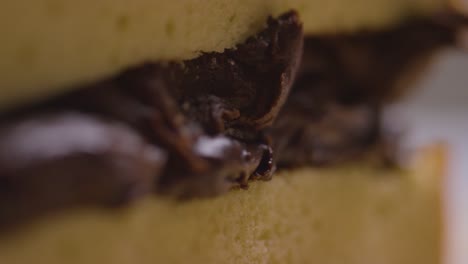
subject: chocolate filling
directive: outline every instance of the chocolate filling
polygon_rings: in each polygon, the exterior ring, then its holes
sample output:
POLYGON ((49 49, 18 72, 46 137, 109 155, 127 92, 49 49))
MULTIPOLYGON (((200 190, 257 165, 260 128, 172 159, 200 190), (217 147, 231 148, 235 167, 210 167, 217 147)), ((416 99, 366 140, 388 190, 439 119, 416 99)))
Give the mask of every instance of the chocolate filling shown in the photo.
POLYGON ((266 29, 235 48, 219 53, 204 53, 198 58, 180 63, 149 63, 129 69, 112 78, 77 88, 74 92, 25 108, 6 113, 0 119, 0 228, 28 220, 35 216, 65 208, 87 205, 114 207, 151 192, 166 194, 181 198, 214 196, 236 187, 247 188, 249 179, 269 180, 276 168, 275 161, 281 166, 324 165, 352 159, 381 143, 380 112, 383 103, 395 94, 396 81, 411 64, 424 58, 435 49, 454 42, 460 19, 450 16, 443 18, 410 21, 395 29, 378 32, 365 32, 349 35, 327 35, 307 37, 303 51, 302 28, 296 12, 289 12, 276 19, 269 18, 266 29), (297 82, 291 90, 296 74, 297 82))
POLYGON ((265 30, 234 48, 220 53, 204 53, 199 58, 181 63, 156 64, 149 63, 125 71, 115 77, 76 89, 70 93, 27 108, 4 114, 0 121, 0 216, 0 227, 28 220, 32 217, 60 209, 92 204, 106 207, 118 205, 153 191, 183 198, 218 195, 234 187, 246 187, 250 179, 269 180, 275 169, 270 145, 262 131, 271 125, 289 92, 302 56, 303 37, 301 24, 295 12, 289 12, 275 19, 269 18, 265 30))

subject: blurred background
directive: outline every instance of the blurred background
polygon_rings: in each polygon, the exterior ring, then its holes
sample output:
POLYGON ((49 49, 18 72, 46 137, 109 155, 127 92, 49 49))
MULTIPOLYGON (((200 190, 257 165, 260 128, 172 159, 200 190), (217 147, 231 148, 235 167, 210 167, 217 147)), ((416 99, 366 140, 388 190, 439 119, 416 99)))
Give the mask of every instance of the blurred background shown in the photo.
POLYGON ((417 81, 415 89, 412 90, 411 94, 402 101, 389 107, 385 115, 385 122, 393 124, 397 123, 396 127, 403 128, 402 135, 402 145, 406 147, 404 151, 411 152, 422 146, 436 142, 440 142, 446 144, 449 156, 447 160, 448 164, 444 188, 445 194, 446 226, 445 263, 452 264, 468 264, 468 54, 460 51, 447 50, 436 55, 433 62, 427 70, 425 77, 417 81))

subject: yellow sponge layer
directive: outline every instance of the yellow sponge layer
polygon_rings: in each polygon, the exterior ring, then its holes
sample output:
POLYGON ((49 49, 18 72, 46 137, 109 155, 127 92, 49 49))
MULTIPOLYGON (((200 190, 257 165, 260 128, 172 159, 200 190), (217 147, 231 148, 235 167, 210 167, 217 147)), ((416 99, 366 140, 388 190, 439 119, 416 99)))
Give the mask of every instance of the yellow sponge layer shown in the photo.
POLYGON ((145 264, 156 263, 319 263, 323 264, 332 263, 426 264, 439 263, 441 255, 441 198, 440 185, 442 170, 441 150, 425 150, 410 171, 381 171, 371 167, 351 166, 338 169, 304 169, 280 173, 270 182, 254 183, 248 191, 237 190, 219 198, 178 202, 155 198, 144 201, 126 210, 111 212, 95 210, 84 210, 48 218, 18 233, 0 237, 0 263, 34 263, 38 264, 85 263, 145 264))
POLYGON ((151 60, 177 60, 195 57, 202 51, 221 51, 225 48, 231 47, 259 31, 263 26, 268 15, 276 15, 292 8, 297 9, 300 13, 307 33, 355 30, 361 28, 377 28, 392 24, 409 14, 420 13, 429 13, 442 5, 442 0, 278 0, 179 0, 175 1, 155 0, 17 0, 2 2, 0 10, 0 108, 51 95, 115 73, 128 66, 151 60))

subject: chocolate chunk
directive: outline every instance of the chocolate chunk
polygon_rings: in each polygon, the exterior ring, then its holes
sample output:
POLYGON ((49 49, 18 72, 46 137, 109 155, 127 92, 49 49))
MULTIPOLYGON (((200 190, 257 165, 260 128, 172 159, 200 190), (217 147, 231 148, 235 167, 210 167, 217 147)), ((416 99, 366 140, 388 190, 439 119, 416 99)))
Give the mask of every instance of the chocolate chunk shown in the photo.
POLYGON ((255 131, 259 131, 271 125, 288 95, 301 60, 303 40, 302 26, 299 21, 297 13, 289 12, 276 19, 269 18, 267 28, 255 36, 250 38, 243 44, 238 45, 233 49, 228 49, 221 53, 205 53, 198 58, 184 63, 184 74, 180 92, 181 101, 200 96, 204 96, 208 94, 216 96, 228 104, 227 109, 231 108, 236 109, 240 112, 240 117, 234 120, 230 120, 233 115, 228 115, 225 125, 231 136, 243 138, 249 138, 243 130, 246 126, 255 131))

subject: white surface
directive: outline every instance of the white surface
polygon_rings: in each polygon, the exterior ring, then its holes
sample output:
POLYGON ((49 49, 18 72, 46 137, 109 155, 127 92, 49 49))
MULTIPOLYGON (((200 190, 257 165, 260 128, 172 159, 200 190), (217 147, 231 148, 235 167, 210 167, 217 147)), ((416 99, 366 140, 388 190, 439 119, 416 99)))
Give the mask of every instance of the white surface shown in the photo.
POLYGON ((417 83, 417 87, 411 95, 402 102, 389 108, 385 117, 392 122, 397 121, 404 128, 403 145, 410 150, 435 141, 447 142, 449 149, 448 172, 445 185, 446 201, 445 208, 447 217, 446 228, 446 238, 444 264, 468 264, 468 258, 468 54, 454 51, 448 51, 440 54, 436 59, 434 64, 429 68, 425 78, 417 83))

